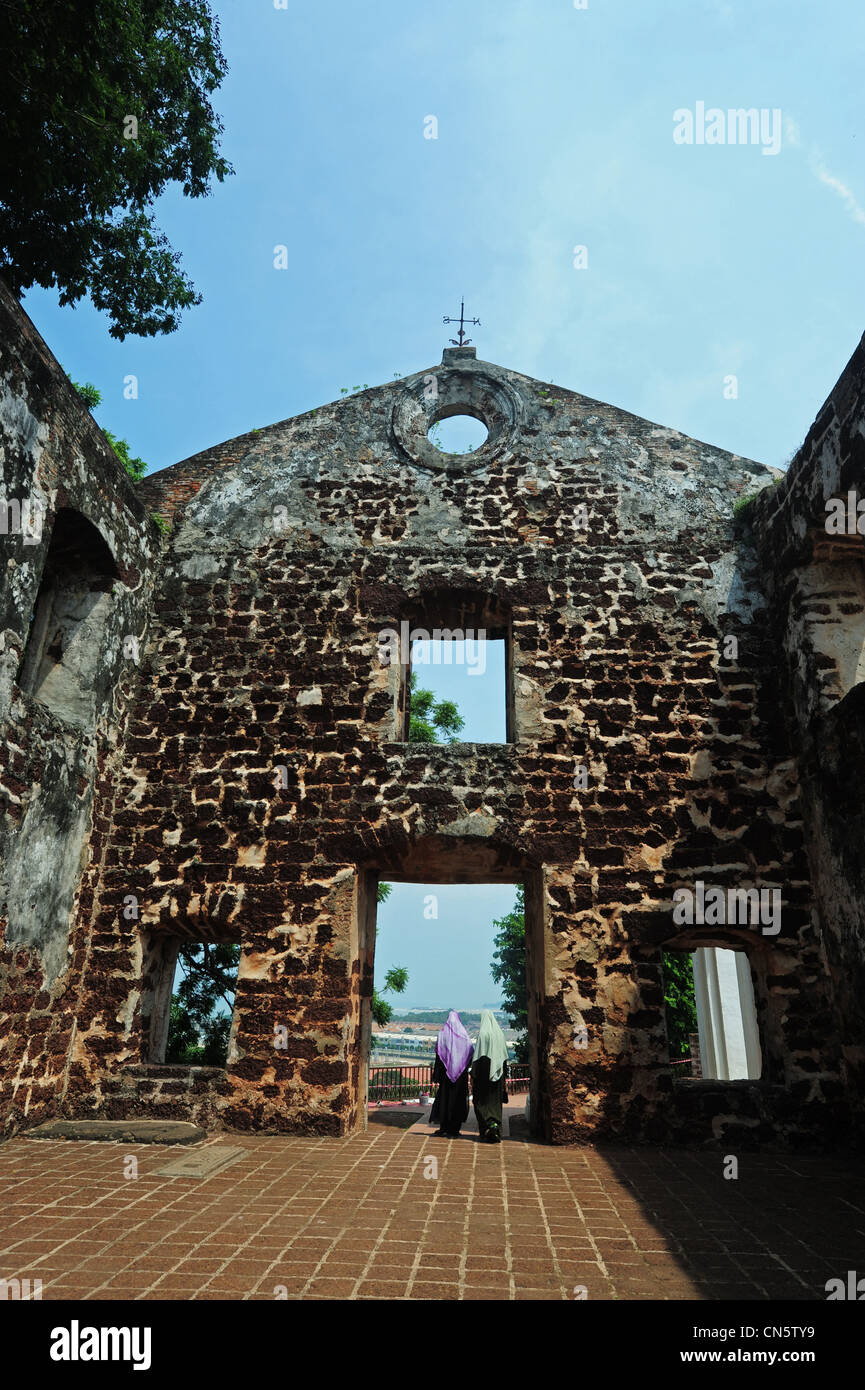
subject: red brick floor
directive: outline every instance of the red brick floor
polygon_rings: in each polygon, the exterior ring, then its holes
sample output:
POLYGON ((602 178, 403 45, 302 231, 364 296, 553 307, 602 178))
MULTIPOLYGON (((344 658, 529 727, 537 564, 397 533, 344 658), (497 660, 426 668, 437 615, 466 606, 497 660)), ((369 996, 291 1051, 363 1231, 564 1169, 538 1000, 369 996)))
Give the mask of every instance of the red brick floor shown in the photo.
POLYGON ((246 1156, 209 1180, 158 1177, 155 1171, 188 1150, 160 1146, 16 1139, 0 1147, 0 1278, 42 1279, 42 1299, 222 1299, 327 1298, 571 1300, 583 1289, 589 1300, 779 1298, 826 1300, 825 1281, 865 1267, 865 1189, 857 1161, 741 1153, 738 1180, 724 1180, 722 1155, 702 1152, 548 1147, 515 1139, 497 1146, 481 1145, 473 1135, 452 1142, 372 1122, 366 1134, 341 1141, 229 1134, 206 1142, 243 1147, 246 1156))

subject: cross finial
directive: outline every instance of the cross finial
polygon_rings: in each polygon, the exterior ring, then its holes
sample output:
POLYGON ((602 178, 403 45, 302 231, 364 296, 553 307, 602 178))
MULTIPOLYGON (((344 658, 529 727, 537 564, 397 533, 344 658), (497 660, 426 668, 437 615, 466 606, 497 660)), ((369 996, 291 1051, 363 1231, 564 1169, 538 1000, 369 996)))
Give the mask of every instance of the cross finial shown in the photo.
POLYGON ((456 346, 461 347, 468 345, 471 340, 465 336, 464 327, 465 322, 480 326, 480 320, 477 318, 466 320, 464 313, 464 299, 461 299, 461 311, 459 319, 446 316, 443 317, 443 323, 459 322, 459 330, 458 339, 450 339, 451 343, 456 346))

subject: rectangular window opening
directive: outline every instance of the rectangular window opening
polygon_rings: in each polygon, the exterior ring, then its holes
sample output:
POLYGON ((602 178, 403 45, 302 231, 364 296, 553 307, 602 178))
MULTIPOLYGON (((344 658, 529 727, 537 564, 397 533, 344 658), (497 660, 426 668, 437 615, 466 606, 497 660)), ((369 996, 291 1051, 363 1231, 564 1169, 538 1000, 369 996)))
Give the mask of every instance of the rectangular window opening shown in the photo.
POLYGON ((406 697, 403 703, 403 739, 408 742, 434 744, 491 744, 512 742, 513 736, 512 703, 510 673, 510 645, 507 635, 499 631, 493 634, 467 633, 465 637, 432 636, 412 641, 406 675, 406 697))
POLYGON ((677 1078, 723 1080, 759 1079, 763 1070, 753 984, 747 952, 711 945, 694 951, 668 950, 663 951, 664 996, 671 1065, 677 1078))
POLYGON ((227 1063, 241 947, 239 943, 230 941, 196 941, 153 933, 147 950, 142 1007, 145 1060, 152 1064, 199 1066, 225 1068, 227 1063))

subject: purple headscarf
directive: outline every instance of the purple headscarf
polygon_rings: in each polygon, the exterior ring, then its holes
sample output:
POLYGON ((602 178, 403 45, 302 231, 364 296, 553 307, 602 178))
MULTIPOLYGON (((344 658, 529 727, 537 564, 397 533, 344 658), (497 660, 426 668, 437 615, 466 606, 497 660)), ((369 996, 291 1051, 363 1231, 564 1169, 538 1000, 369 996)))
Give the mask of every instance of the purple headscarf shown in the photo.
POLYGON ((444 1026, 439 1032, 436 1044, 436 1050, 445 1067, 449 1080, 454 1083, 464 1071, 472 1057, 474 1046, 456 1011, 451 1011, 444 1026))

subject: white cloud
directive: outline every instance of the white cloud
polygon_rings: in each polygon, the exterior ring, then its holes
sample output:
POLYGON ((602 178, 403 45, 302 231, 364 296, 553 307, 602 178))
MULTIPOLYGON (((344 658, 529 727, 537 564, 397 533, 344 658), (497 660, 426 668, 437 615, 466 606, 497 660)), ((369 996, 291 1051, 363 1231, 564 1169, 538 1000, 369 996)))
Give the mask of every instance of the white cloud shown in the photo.
POLYGON ((784 116, 784 141, 786 146, 800 147, 800 134, 798 124, 788 116, 784 116))
MULTIPOLYGON (((848 212, 855 222, 865 226, 865 209, 861 206, 852 190, 826 167, 820 150, 816 146, 812 146, 808 158, 809 168, 818 181, 840 197, 848 212)), ((802 149, 799 126, 792 117, 787 116, 784 120, 784 128, 785 144, 793 148, 802 149)))
POLYGON ((865 212, 858 202, 851 189, 826 168, 819 156, 814 154, 809 162, 812 171, 821 183, 828 187, 841 198, 854 221, 865 226, 865 212))

